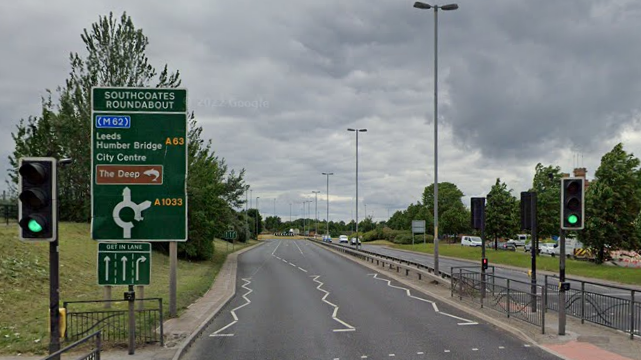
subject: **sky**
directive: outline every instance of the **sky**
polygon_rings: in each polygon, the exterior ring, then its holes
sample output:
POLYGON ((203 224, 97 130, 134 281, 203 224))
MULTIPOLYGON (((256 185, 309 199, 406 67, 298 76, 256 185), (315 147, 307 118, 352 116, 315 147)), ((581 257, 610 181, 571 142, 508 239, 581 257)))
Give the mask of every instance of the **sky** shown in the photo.
MULTIPOLYGON (((353 219, 356 207, 356 136, 346 128, 368 129, 359 134, 358 161, 359 220, 371 215, 378 222, 420 200, 424 188, 434 182, 434 11, 414 9, 412 1, 323 0, 317 1, 272 0, 268 2, 187 0, 182 2, 61 0, 55 2, 25 1, 0 3, 0 42, 3 52, 0 72, 0 165, 5 170, 14 145, 11 134, 19 120, 39 113, 41 96, 63 84, 70 70, 69 53, 86 54, 79 35, 102 15, 127 13, 149 38, 147 54, 152 65, 179 71, 205 140, 212 139, 214 151, 234 170, 245 169, 254 208, 257 202, 264 217, 276 214, 286 220, 303 216, 303 202, 316 200, 312 191, 320 191, 317 208, 321 220, 327 217, 327 171, 335 174, 329 177, 329 219, 335 221, 353 219)), ((618 0, 460 0, 456 11, 438 11, 438 181, 455 183, 465 195, 462 202, 468 206, 470 196, 485 196, 498 177, 517 195, 531 186, 535 164, 554 165, 569 173, 576 167, 585 167, 591 180, 604 154, 621 141, 626 151, 641 155, 641 2, 618 0)), ((313 219, 315 205, 312 201, 308 217, 313 219)))

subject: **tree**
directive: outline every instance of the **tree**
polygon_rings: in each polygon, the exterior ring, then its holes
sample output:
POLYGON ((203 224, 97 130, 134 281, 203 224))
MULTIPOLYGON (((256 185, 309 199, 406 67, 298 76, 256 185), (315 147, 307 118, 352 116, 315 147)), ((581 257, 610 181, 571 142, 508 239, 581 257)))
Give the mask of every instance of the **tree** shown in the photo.
POLYGON ((590 185, 586 195, 586 218, 585 229, 581 235, 584 243, 598 250, 597 255, 597 262, 602 263, 605 258, 606 247, 629 249, 638 249, 640 244, 635 225, 635 221, 641 208, 641 198, 639 194, 641 175, 639 169, 640 161, 631 154, 626 153, 623 149, 623 145, 620 143, 602 157, 600 166, 595 173, 596 180, 590 185))
POLYGON ((486 215, 486 226, 485 231, 487 236, 494 239, 494 246, 496 250, 498 238, 507 238, 515 234, 518 229, 518 221, 513 210, 516 208, 516 198, 511 194, 512 190, 507 188, 507 185, 498 178, 493 186, 487 196, 486 215))
POLYGON ((60 202, 60 216, 61 220, 80 221, 89 221, 91 212, 90 205, 90 179, 91 175, 90 142, 91 92, 91 86, 135 86, 142 87, 154 82, 156 87, 179 87, 181 82, 178 72, 169 74, 166 64, 159 75, 146 57, 146 47, 149 42, 141 29, 136 29, 131 18, 124 12, 118 21, 111 12, 108 16, 100 16, 97 23, 92 24, 91 30, 84 29, 81 37, 88 54, 83 58, 77 52, 70 55, 71 72, 64 86, 57 88, 59 103, 54 105, 50 90, 47 97, 42 99, 42 115, 38 117, 30 117, 26 123, 21 120, 12 136, 17 146, 9 160, 13 168, 10 172, 10 178, 13 184, 17 183, 16 169, 18 158, 25 156, 52 156, 58 158, 70 158, 74 160, 73 166, 66 167, 59 175, 60 202))
POLYGON ((544 238, 559 234, 560 228, 560 185, 563 175, 559 166, 551 166, 544 167, 540 162, 535 166, 535 173, 531 190, 537 193, 537 234, 539 238, 544 238))
POLYGON ((250 209, 248 210, 249 222, 249 226, 250 232, 254 235, 253 238, 256 239, 258 238, 258 234, 262 233, 263 227, 262 222, 262 218, 258 210, 256 209, 250 209))
MULTIPOLYGON (((438 209, 440 221, 439 222, 439 236, 442 234, 458 234, 466 231, 470 229, 469 222, 470 216, 468 211, 461 200, 464 195, 455 184, 447 182, 439 183, 438 192, 438 209)), ((423 204, 425 204, 426 209, 429 214, 433 214, 434 210, 434 183, 424 188, 423 197, 423 204)), ((431 225, 433 229, 433 221, 431 225)))

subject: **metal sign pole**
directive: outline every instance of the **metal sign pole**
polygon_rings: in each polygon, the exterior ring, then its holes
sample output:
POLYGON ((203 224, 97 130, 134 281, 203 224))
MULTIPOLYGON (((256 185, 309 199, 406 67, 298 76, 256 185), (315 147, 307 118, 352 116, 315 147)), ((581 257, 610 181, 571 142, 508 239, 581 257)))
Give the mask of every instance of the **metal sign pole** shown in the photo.
MULTIPOLYGON (((566 305, 565 288, 559 285, 559 316, 558 335, 565 335, 566 321, 566 305)), ((562 228, 560 231, 560 249, 559 280, 560 284, 565 283, 565 251, 566 253, 565 244, 565 232, 562 228)))

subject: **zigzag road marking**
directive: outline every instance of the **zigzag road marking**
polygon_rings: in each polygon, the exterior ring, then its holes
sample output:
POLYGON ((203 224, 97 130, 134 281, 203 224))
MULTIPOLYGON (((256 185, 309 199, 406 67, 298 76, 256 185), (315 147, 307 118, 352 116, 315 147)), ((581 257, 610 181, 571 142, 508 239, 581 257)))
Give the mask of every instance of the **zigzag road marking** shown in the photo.
POLYGON ((331 294, 327 291, 321 288, 325 284, 318 280, 317 279, 321 276, 317 275, 312 275, 313 281, 319 284, 316 288, 320 291, 325 293, 321 300, 334 308, 332 315, 332 319, 346 327, 342 329, 334 329, 333 332, 341 332, 356 331, 355 327, 354 327, 347 323, 337 317, 339 307, 325 299, 331 294))
POLYGON ((234 319, 235 320, 228 324, 211 334, 210 333, 210 337, 215 337, 234 336, 234 333, 220 333, 230 327, 239 321, 239 319, 236 314, 235 311, 240 309, 250 304, 252 302, 246 297, 253 291, 247 287, 245 287, 251 283, 250 279, 243 278, 242 280, 246 283, 241 286, 248 291, 242 296, 247 302, 231 310, 231 314, 234 319))
POLYGON ((461 323, 458 323, 458 325, 478 325, 478 323, 470 320, 440 311, 436 303, 432 301, 418 297, 412 295, 409 289, 397 286, 392 285, 390 280, 385 279, 381 279, 377 277, 377 273, 372 274, 368 274, 369 276, 373 276, 374 279, 387 282, 388 286, 394 288, 399 289, 405 291, 407 296, 411 298, 425 302, 431 304, 433 309, 436 313, 456 319, 462 321, 461 323))

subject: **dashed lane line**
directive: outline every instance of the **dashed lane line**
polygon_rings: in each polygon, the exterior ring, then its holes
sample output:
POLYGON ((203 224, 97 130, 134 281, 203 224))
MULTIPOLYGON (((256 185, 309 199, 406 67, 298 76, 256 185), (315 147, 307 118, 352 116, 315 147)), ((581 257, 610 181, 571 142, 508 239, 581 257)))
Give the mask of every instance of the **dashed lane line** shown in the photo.
POLYGON ((331 314, 332 319, 346 327, 342 329, 334 329, 333 332, 339 332, 356 331, 355 327, 354 327, 342 320, 337 317, 339 307, 325 299, 331 294, 327 291, 321 288, 325 284, 317 279, 321 276, 317 275, 312 275, 313 281, 319 284, 316 288, 318 290, 325 293, 321 300, 334 308, 332 315, 331 314))
POLYGON ((306 273, 307 273, 307 270, 304 269, 300 267, 298 267, 298 269, 306 273))
POLYGON ((397 286, 391 284, 391 280, 383 279, 378 278, 378 273, 370 274, 368 275, 373 275, 374 279, 387 282, 388 286, 394 288, 399 289, 405 291, 407 296, 411 298, 431 304, 433 309, 436 313, 456 319, 462 321, 457 325, 478 325, 478 323, 473 321, 447 313, 440 311, 437 305, 434 301, 429 300, 412 295, 409 289, 397 286))
POLYGON ((231 310, 231 314, 234 320, 230 323, 211 334, 210 333, 210 337, 217 337, 234 336, 234 333, 220 333, 230 327, 239 321, 239 319, 235 312, 240 309, 250 304, 251 302, 247 297, 253 290, 247 287, 251 282, 249 279, 243 278, 242 280, 246 283, 241 286, 248 291, 242 296, 246 302, 243 304, 231 310))
POLYGON ((297 241, 294 241, 294 243, 298 249, 300 253, 304 256, 304 255, 300 247, 298 246, 297 241))

